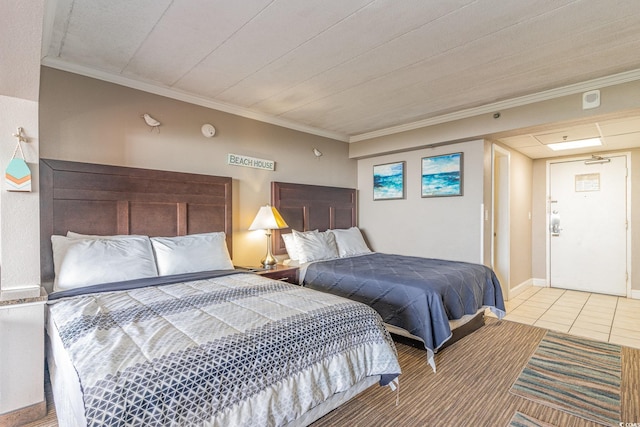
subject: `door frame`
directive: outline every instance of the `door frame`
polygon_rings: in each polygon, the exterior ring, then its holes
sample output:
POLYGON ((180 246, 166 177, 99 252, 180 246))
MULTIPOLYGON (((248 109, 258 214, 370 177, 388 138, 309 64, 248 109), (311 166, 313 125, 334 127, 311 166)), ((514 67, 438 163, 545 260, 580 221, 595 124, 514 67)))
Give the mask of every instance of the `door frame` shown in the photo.
MULTIPOLYGON (((632 247, 631 236, 632 234, 631 229, 632 225, 631 220, 631 181, 631 152, 610 152, 608 153, 598 153, 599 156, 606 157, 620 157, 624 156, 627 170, 626 177, 626 262, 627 267, 626 294, 626 298, 632 298, 632 256, 631 251, 632 247)), ((551 240, 549 230, 550 224, 549 220, 551 208, 550 197, 550 163, 563 163, 575 161, 584 161, 593 158, 589 155, 580 155, 576 156, 550 159, 546 161, 546 197, 545 218, 546 262, 546 287, 550 287, 550 263, 551 256, 550 251, 551 240)))
POLYGON ((495 235, 498 230, 501 235, 505 235, 506 250, 504 251, 507 255, 506 265, 507 265, 506 277, 502 278, 507 281, 502 285, 502 290, 505 300, 510 300, 510 273, 511 268, 510 256, 511 254, 510 241, 510 152, 494 143, 492 147, 491 178, 491 194, 492 198, 491 203, 492 208, 491 231, 491 267, 496 272, 496 258, 495 235), (506 158, 506 168, 500 168, 499 170, 506 183, 506 188, 502 189, 502 197, 496 197, 495 191, 496 169, 496 161, 497 157, 506 158), (506 208, 506 217, 499 225, 499 231, 496 227, 497 212, 499 208, 498 204, 506 208))

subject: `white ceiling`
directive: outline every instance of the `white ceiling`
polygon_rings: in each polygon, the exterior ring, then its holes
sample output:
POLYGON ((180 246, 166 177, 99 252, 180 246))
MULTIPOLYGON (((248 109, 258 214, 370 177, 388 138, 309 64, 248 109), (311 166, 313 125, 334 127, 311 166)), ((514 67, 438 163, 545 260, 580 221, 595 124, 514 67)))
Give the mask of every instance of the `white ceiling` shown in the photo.
MULTIPOLYGON (((368 135, 395 127, 518 98, 640 68, 640 1, 636 0, 332 0, 56 0, 45 19, 46 25, 43 64, 182 99, 241 115, 345 141, 363 140, 368 135)), ((589 124, 586 133, 606 133, 606 142, 619 145, 619 133, 640 130, 640 121, 634 119, 632 125, 623 121, 589 124)), ((547 149, 539 144, 539 135, 531 134, 500 139, 531 157, 545 157, 547 149)))
POLYGON ((502 136, 498 135, 495 139, 521 152, 531 158, 545 158, 566 155, 597 153, 603 154, 612 151, 640 147, 640 115, 630 115, 611 118, 596 119, 587 123, 556 124, 548 125, 535 129, 518 131, 520 133, 510 136, 502 136), (560 151, 554 151, 547 147, 547 144, 565 141, 573 141, 599 137, 603 145, 598 147, 560 151))

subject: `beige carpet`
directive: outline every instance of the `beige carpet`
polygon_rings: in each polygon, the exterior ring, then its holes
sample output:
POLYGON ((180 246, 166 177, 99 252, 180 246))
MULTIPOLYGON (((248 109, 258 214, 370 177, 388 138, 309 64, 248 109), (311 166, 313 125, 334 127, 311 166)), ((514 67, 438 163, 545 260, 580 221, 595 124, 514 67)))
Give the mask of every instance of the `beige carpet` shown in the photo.
MULTIPOLYGON (((402 344, 397 345, 403 374, 400 380, 400 404, 395 406, 396 395, 386 387, 373 387, 340 407, 313 424, 314 427, 345 426, 351 427, 362 426, 371 427, 383 425, 396 426, 507 426, 517 411, 549 424, 563 427, 598 426, 596 424, 509 393, 510 388, 545 334, 546 330, 527 325, 506 321, 487 320, 487 325, 436 355, 438 372, 434 374, 427 363, 424 351, 402 344)), ((621 422, 640 423, 640 349, 622 347, 621 422)), ((48 398, 49 412, 46 419, 27 425, 31 427, 49 427, 58 426, 49 393, 48 398)))
MULTIPOLYGON (((398 346, 403 374, 400 380, 400 403, 396 408, 394 395, 385 388, 373 387, 313 424, 314 427, 343 426, 353 427, 358 426, 507 426, 517 411, 549 424, 564 427, 593 426, 597 424, 509 393, 510 389, 547 330, 523 324, 489 319, 486 326, 436 355, 437 373, 432 373, 426 362, 423 351, 405 346, 398 346)), ((640 350, 622 347, 621 413, 623 422, 640 422, 640 350)))

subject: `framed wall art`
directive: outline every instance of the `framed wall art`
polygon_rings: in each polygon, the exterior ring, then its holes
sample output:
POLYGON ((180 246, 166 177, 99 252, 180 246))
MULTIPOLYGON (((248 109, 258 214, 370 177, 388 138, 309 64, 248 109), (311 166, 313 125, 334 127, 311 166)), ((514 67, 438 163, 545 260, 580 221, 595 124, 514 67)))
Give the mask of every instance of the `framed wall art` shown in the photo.
POLYGON ((463 196, 463 152, 455 153, 422 158, 421 189, 421 197, 463 196))
POLYGON ((397 162, 378 165, 374 165, 373 170, 373 200, 385 200, 404 199, 405 195, 405 161, 397 162))

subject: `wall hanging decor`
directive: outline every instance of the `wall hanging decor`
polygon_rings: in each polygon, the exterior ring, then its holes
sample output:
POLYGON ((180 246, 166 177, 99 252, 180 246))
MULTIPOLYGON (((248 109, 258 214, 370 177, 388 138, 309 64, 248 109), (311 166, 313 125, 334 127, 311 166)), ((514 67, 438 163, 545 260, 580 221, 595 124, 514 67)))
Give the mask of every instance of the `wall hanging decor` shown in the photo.
POLYGON ((201 131, 203 135, 204 136, 208 138, 215 136, 216 132, 216 130, 214 126, 210 124, 206 123, 208 124, 203 124, 201 127, 201 131))
POLYGON ((256 158, 241 155, 228 153, 227 158, 227 164, 237 166, 253 168, 262 169, 271 171, 275 171, 275 161, 256 158))
POLYGON ((405 161, 391 163, 378 165, 374 165, 373 170, 373 196, 374 200, 383 200, 404 199, 405 195, 405 161))
POLYGON ((463 152, 422 158, 421 191, 422 197, 461 196, 463 193, 463 152))
POLYGON ((142 115, 142 117, 146 124, 150 127, 150 131, 153 131, 155 128, 158 132, 160 132, 159 127, 161 126, 161 122, 152 117, 147 113, 146 113, 142 115))
POLYGON ((17 138, 17 144, 10 161, 5 172, 5 181, 7 191, 27 192, 31 192, 31 173, 26 161, 24 153, 21 146, 21 142, 27 142, 27 140, 23 134, 23 128, 19 127, 16 134, 12 135, 17 138), (19 151, 21 158, 16 157, 19 151))

